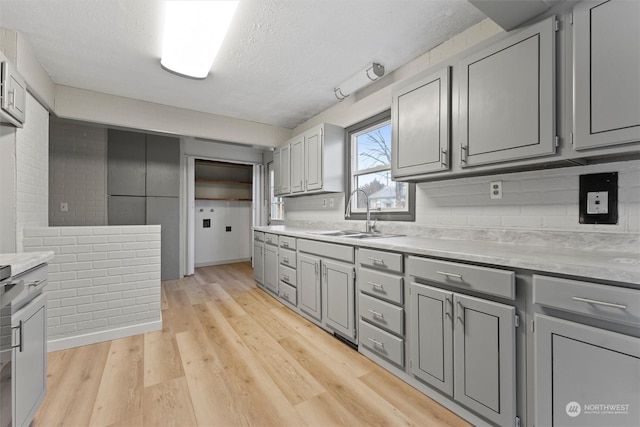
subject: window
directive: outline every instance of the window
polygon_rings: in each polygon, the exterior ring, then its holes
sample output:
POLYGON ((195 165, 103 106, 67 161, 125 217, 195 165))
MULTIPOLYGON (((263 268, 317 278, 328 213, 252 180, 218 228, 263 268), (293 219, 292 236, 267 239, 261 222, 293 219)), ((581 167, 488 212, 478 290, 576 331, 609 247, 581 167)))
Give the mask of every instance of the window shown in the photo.
MULTIPOLYGON (((372 219, 404 221, 415 221, 415 185, 411 184, 393 181, 391 177, 391 129, 390 112, 387 111, 357 124, 347 129, 348 141, 348 175, 347 192, 345 203, 347 203, 349 196, 355 189, 361 189, 368 194, 372 219)), ((351 207, 352 212, 351 219, 365 219, 366 207, 365 197, 358 191, 352 198, 351 207)))
POLYGON ((275 196, 275 172, 273 168, 273 162, 269 162, 267 166, 268 182, 268 189, 269 207, 270 205, 268 222, 270 224, 276 221, 284 221, 284 209, 283 198, 275 196))

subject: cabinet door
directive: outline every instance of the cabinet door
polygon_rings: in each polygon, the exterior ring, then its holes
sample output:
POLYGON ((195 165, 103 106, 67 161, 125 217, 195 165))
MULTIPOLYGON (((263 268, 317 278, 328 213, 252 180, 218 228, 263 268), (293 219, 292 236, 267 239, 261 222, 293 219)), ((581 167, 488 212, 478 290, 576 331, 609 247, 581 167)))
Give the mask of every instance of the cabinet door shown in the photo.
POLYGON ((24 80, 16 70, 12 64, 7 61, 3 61, 1 65, 2 67, 2 74, 5 75, 5 83, 2 88, 2 95, 0 101, 2 104, 2 108, 21 123, 24 123, 26 111, 26 92, 27 94, 26 83, 24 80))
POLYGON ((322 189, 322 147, 323 139, 322 127, 318 127, 305 134, 305 191, 318 190, 322 189))
MULTIPOLYGON (((279 182, 280 194, 287 194, 291 192, 290 182, 291 160, 291 148, 290 143, 280 148, 280 165, 279 182)), ((276 174, 278 173, 276 168, 276 174)))
POLYGON ((146 139, 145 134, 141 133, 109 129, 108 133, 107 162, 107 170, 108 174, 107 185, 107 195, 130 196, 146 196, 146 139))
POLYGON ((155 135, 146 135, 146 196, 179 197, 180 183, 180 141, 178 138, 155 135))
POLYGON ((555 17, 550 17, 461 61, 460 65, 459 116, 459 132, 462 167, 480 165, 527 158, 555 153, 555 17))
POLYGON ((516 389, 515 378, 515 307, 462 295, 454 294, 455 317, 454 322, 454 399, 499 425, 513 425, 515 420, 516 389))
POLYGON ((173 280, 179 278, 180 258, 179 252, 180 234, 180 221, 179 217, 180 209, 179 198, 175 197, 146 197, 146 224, 150 225, 157 224, 161 224, 161 280, 173 280))
POLYGON ((577 5, 573 12, 574 50, 574 145, 577 150, 630 142, 640 141, 640 1, 587 1, 577 5))
POLYGON ((302 254, 298 254, 298 266, 297 270, 298 276, 298 306, 303 312, 318 320, 321 320, 322 314, 320 276, 320 258, 302 254))
POLYGON ((439 71, 422 78, 397 92, 393 95, 392 114, 392 176, 396 178, 422 174, 449 169, 449 130, 450 86, 449 81, 450 67, 445 67, 439 71))
POLYGON ((13 361, 12 380, 14 392, 13 405, 14 426, 28 426, 46 394, 47 378, 46 317, 46 294, 41 294, 30 303, 12 316, 11 322, 15 338, 14 342, 16 346, 13 350, 13 361))
POLYGON ((301 136, 291 142, 291 160, 290 164, 291 170, 291 177, 290 184, 292 193, 296 193, 304 191, 304 165, 305 161, 304 150, 304 137, 301 136))
POLYGON ((411 368, 412 374, 449 395, 453 395, 453 292, 413 283, 410 286, 411 314, 411 368))
POLYGON ((576 426, 640 426, 640 339, 567 321, 536 314, 535 319, 535 376, 536 416, 535 425, 576 426), (598 406, 612 403, 620 406, 610 410, 598 406))
POLYGON ((277 246, 265 244, 264 251, 264 283, 265 287, 276 294, 278 293, 278 250, 277 246))
POLYGON ((274 190, 274 194, 277 196, 282 194, 281 183, 281 167, 282 169, 281 160, 282 158, 281 153, 281 148, 276 148, 273 153, 273 163, 272 167, 274 174, 274 184, 273 182, 274 190))
POLYGON ((345 337, 355 339, 355 332, 356 328, 355 323, 355 293, 354 266, 349 264, 334 261, 322 260, 323 305, 325 310, 324 317, 325 324, 345 337))
POLYGON ((264 284, 264 243, 260 242, 254 242, 254 252, 253 250, 254 256, 253 262, 254 274, 254 279, 260 284, 264 284))

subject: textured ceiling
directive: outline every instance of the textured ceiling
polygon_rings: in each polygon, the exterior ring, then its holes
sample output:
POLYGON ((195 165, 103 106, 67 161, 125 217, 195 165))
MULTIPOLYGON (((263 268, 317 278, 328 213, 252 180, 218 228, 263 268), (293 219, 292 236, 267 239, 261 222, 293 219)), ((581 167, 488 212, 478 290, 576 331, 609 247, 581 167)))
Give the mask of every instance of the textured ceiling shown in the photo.
POLYGON ((241 0, 229 32, 206 80, 185 79, 162 70, 159 64, 163 10, 160 0, 0 0, 0 27, 20 31, 30 43, 36 55, 55 83, 100 92, 290 128, 294 127, 336 103, 332 89, 372 61, 382 63, 388 73, 483 19, 484 15, 465 0, 241 0))

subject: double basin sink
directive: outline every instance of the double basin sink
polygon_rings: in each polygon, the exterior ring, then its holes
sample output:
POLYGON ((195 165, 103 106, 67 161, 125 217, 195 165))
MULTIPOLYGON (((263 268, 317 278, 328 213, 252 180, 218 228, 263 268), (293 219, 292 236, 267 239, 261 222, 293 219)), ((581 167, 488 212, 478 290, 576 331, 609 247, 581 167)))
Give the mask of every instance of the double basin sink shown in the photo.
POLYGON ((379 238, 398 237, 404 235, 398 234, 389 234, 370 232, 363 232, 355 230, 339 230, 337 231, 328 231, 314 232, 313 234, 321 235, 326 236, 341 237, 357 239, 379 238))

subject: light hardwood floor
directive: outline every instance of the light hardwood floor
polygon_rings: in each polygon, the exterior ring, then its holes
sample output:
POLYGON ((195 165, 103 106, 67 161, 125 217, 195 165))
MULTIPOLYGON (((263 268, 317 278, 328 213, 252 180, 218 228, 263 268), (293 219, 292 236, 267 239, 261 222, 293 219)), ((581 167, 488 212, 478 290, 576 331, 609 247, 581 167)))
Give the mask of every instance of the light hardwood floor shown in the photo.
POLYGON ((34 421, 33 426, 305 426, 372 426, 377 425, 450 426, 469 425, 457 416, 390 374, 363 356, 287 308, 255 286, 249 262, 196 269, 195 276, 162 283, 163 330, 97 344, 50 353, 48 357, 48 394, 34 421))

